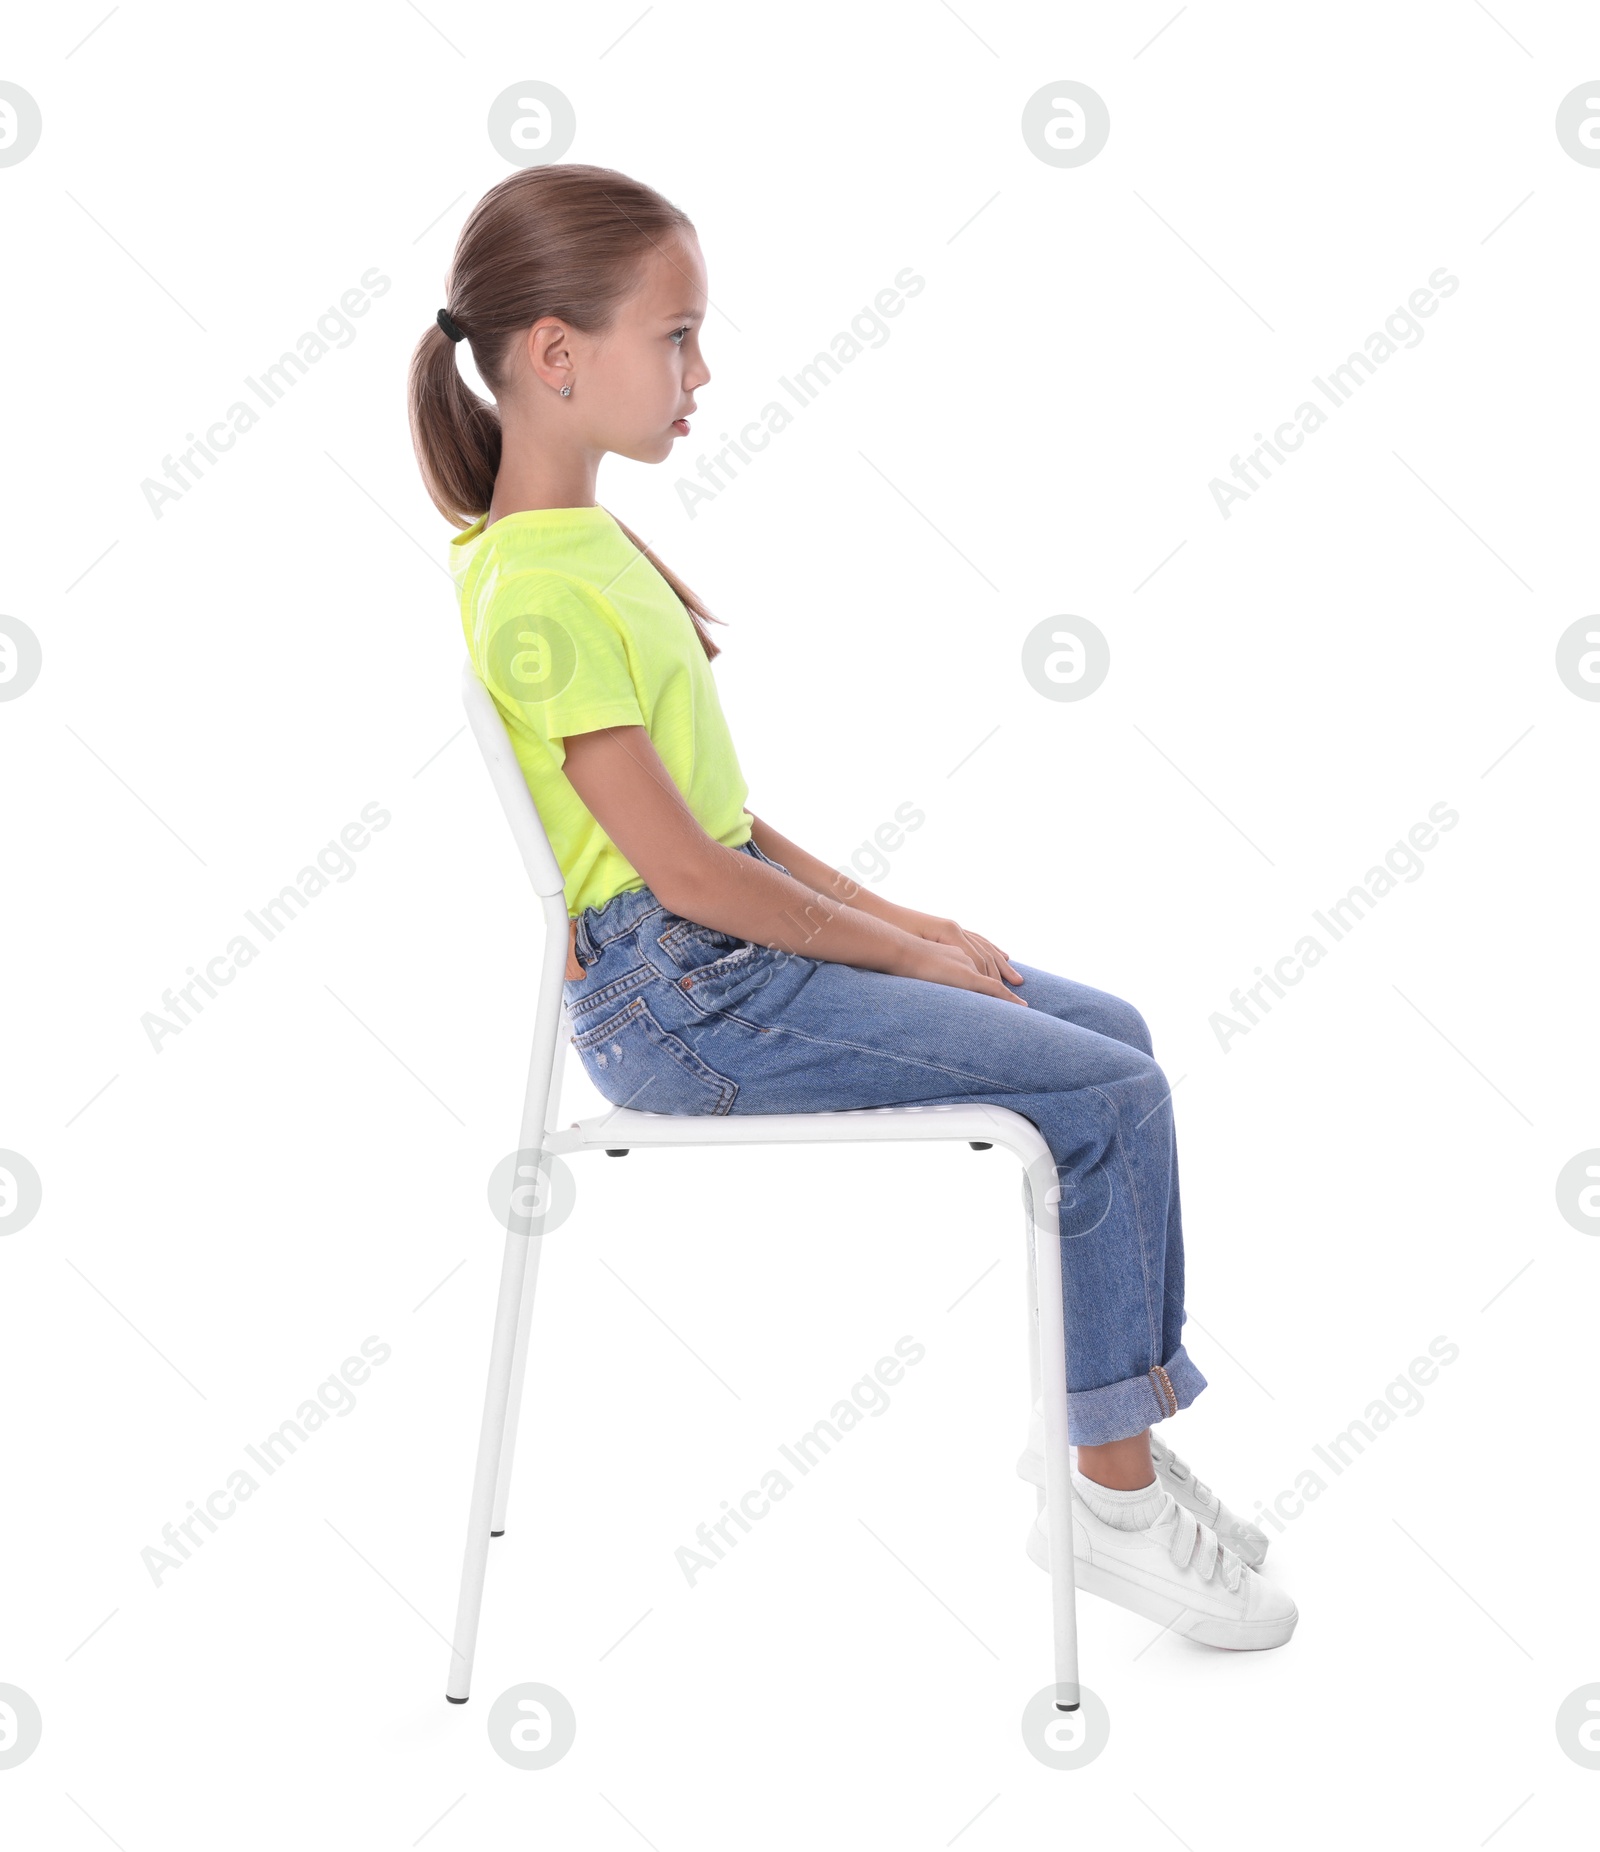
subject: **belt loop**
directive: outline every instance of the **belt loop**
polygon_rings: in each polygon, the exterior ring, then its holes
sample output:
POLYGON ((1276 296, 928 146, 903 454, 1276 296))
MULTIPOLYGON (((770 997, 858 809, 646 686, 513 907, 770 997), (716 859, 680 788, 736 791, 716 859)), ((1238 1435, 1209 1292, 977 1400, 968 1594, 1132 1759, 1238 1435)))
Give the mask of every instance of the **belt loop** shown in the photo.
POLYGON ((587 929, 588 909, 577 917, 574 938, 575 950, 580 962, 586 968, 595 961, 595 951, 587 929))

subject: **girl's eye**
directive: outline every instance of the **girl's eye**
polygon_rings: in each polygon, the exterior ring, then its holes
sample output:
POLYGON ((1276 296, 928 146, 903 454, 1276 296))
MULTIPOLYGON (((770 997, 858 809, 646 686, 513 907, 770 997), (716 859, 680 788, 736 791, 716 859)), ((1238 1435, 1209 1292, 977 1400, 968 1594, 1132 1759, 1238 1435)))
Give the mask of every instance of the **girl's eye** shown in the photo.
POLYGON ((685 324, 685 325, 673 331, 669 337, 675 341, 680 343, 683 336, 688 333, 691 325, 685 324))

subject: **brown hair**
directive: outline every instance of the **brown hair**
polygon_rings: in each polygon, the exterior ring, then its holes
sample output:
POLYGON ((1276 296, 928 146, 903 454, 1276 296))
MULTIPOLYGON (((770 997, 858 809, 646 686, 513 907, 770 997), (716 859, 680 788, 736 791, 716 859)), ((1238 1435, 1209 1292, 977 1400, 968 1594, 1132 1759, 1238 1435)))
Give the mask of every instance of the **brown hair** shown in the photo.
MULTIPOLYGON (((556 316, 587 335, 603 335, 637 284, 639 262, 653 246, 694 228, 687 215, 649 186, 605 167, 568 163, 523 168, 498 183, 479 200, 461 229, 446 281, 447 312, 469 343, 479 375, 498 398, 509 382, 508 358, 517 337, 543 316, 556 316)), ((469 388, 457 365, 453 342, 435 322, 414 349, 408 375, 408 409, 414 448, 428 495, 453 526, 463 529, 488 512, 501 456, 502 434, 498 409, 469 388)), ((721 653, 704 626, 719 621, 687 586, 619 520, 622 534, 645 555, 686 607, 709 660, 721 653)))

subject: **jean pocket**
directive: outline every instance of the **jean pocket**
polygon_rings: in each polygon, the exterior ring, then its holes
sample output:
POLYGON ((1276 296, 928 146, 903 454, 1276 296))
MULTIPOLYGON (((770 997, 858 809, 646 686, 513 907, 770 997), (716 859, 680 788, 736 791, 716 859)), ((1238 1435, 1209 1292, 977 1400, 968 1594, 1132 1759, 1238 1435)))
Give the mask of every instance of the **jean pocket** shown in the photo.
POLYGON ((768 992, 766 988, 787 971, 792 975, 803 964, 810 967, 816 962, 754 942, 741 942, 734 950, 678 979, 675 987, 679 996, 706 1021, 728 1017, 764 1033, 771 1033, 781 1012, 777 991, 768 992))
POLYGON ((751 948, 752 942, 677 916, 671 916, 670 922, 658 936, 657 942, 668 960, 678 971, 697 973, 722 960, 726 955, 751 948))
POLYGON ((733 941, 734 948, 691 970, 679 981, 681 990, 694 993, 696 1000, 704 1006, 705 998, 726 980, 739 978, 763 964, 763 949, 752 941, 733 941))
POLYGON ((681 1037, 663 1028, 642 996, 634 996, 621 1010, 574 1035, 573 1044, 598 1091, 614 1105, 642 1111, 676 1115, 728 1114, 738 1091, 738 1084, 706 1063, 681 1037))

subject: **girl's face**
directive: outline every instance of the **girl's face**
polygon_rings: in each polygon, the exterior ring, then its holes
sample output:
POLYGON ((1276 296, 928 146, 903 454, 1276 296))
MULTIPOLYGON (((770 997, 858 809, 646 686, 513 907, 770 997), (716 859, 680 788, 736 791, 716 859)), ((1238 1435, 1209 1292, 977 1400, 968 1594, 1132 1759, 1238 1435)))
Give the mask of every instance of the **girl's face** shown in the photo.
POLYGON ((708 301, 705 268, 695 234, 688 232, 662 242, 641 261, 638 289, 624 304, 611 331, 596 339, 570 333, 572 394, 567 406, 579 414, 583 431, 595 447, 643 462, 660 462, 670 455, 675 441, 688 434, 684 421, 696 410, 693 393, 711 377, 700 352, 699 333, 708 301))

